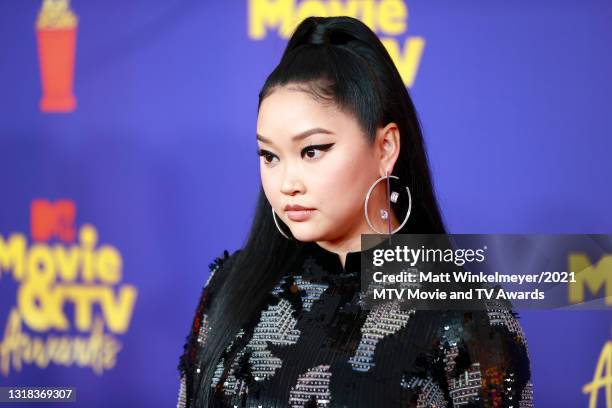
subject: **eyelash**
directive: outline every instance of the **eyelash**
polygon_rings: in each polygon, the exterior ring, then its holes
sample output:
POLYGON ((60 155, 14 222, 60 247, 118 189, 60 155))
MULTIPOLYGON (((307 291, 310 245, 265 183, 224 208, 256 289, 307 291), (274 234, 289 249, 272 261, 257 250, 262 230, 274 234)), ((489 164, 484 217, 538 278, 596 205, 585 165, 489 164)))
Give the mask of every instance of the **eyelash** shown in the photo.
MULTIPOLYGON (((330 144, 316 145, 310 145, 306 147, 301 150, 300 155, 303 159, 307 151, 313 150, 317 150, 325 152, 329 150, 335 143, 328 143, 330 144)), ((258 149, 257 152, 258 156, 266 156, 270 155, 276 157, 278 157, 277 156, 270 152, 264 149, 258 149)), ((269 165, 272 162, 265 161, 265 164, 269 165)))

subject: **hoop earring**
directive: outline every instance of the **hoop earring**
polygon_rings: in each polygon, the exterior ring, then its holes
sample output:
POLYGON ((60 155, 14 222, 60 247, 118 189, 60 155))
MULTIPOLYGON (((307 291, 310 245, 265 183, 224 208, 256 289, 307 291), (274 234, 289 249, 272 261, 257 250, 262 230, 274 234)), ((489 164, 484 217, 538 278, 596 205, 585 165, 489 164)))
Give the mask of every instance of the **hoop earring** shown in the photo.
POLYGON ((277 220, 276 215, 273 208, 272 209, 272 214, 274 222, 281 235, 283 235, 286 239, 290 240, 293 238, 291 238, 283 232, 277 220))
MULTIPOLYGON (((369 189, 365 199, 365 203, 364 208, 366 220, 371 229, 377 233, 385 235, 389 233, 379 232, 372 224, 369 218, 367 205, 370 198, 372 192, 376 185, 381 181, 386 179, 393 178, 399 180, 399 177, 392 175, 387 175, 381 177, 374 182, 369 189)), ((409 200, 408 211, 403 221, 399 227, 394 230, 390 232, 390 234, 394 234, 398 231, 401 230, 408 220, 409 216, 410 216, 412 203, 411 193, 407 185, 405 190, 407 191, 409 200)), ((398 197, 398 192, 391 192, 388 198, 390 202, 396 202, 398 197)), ((381 214, 381 218, 385 219, 391 215, 387 214, 386 210, 381 210, 381 214), (385 218, 382 214, 386 214, 385 218)))

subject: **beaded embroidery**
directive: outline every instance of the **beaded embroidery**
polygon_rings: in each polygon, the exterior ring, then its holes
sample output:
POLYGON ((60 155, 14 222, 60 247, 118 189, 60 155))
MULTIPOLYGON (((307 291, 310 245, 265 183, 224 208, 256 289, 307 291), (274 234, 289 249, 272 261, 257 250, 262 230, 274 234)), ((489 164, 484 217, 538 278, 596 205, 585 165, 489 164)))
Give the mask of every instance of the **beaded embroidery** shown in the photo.
MULTIPOLYGON (((490 301, 482 313, 425 314, 411 310, 402 310, 397 302, 388 302, 375 305, 372 310, 363 310, 359 292, 351 282, 359 277, 353 273, 343 274, 330 270, 329 254, 306 257, 302 272, 281 278, 271 291, 273 299, 248 326, 248 330, 241 329, 227 347, 224 356, 218 361, 210 386, 223 391, 223 406, 301 407, 360 406, 396 406, 401 397, 401 405, 433 408, 477 405, 522 408, 533 408, 533 386, 530 380, 525 335, 510 304, 490 301), (371 385, 374 402, 362 402, 350 388, 359 383, 359 387, 371 385), (388 377, 393 364, 401 370, 393 382, 377 379, 388 377), (416 337, 428 338, 428 342, 416 342, 418 349, 408 345, 416 337)), ((230 257, 226 251, 209 266, 211 274, 203 291, 181 361, 181 373, 177 408, 190 406, 190 378, 196 374, 195 356, 206 344, 210 329, 207 312, 210 300, 208 289, 213 277, 230 257)))

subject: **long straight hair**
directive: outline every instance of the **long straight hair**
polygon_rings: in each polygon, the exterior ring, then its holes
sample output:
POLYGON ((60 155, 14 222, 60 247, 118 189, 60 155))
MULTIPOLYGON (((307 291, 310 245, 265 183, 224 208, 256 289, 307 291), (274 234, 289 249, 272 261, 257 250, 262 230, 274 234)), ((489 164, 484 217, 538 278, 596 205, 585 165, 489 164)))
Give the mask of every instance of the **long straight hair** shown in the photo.
MULTIPOLYGON (((375 33, 358 19, 343 17, 308 17, 299 24, 289 41, 279 64, 267 78, 259 94, 259 104, 278 87, 296 83, 318 100, 334 104, 344 112, 352 114, 358 121, 370 144, 374 143, 377 128, 394 121, 397 125, 400 135, 400 152, 392 173, 410 188, 413 200, 410 219, 398 233, 421 233, 442 234, 446 232, 435 196, 420 124, 412 101, 399 73, 387 51, 375 33)), ((245 246, 238 253, 230 271, 225 271, 226 277, 209 310, 210 333, 202 357, 202 376, 195 392, 196 406, 206 407, 212 399, 211 381, 219 358, 241 327, 263 307, 267 296, 282 276, 294 267, 305 245, 297 240, 288 240, 279 233, 272 218, 272 208, 261 188, 253 221, 245 246)), ((396 203, 393 208, 398 216, 407 212, 407 203, 396 203)), ((284 231, 290 230, 278 219, 284 231)))

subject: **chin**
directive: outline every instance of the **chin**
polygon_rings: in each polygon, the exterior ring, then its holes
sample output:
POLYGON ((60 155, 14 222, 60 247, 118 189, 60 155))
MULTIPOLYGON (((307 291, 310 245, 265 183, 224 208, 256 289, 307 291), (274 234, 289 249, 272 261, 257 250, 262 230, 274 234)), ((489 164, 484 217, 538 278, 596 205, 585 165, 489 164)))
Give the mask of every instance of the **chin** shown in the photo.
POLYGON ((320 230, 310 226, 300 225, 302 226, 295 226, 291 228, 291 233, 295 239, 304 242, 320 241, 323 236, 320 230))

